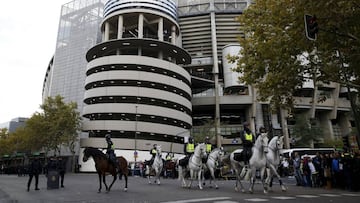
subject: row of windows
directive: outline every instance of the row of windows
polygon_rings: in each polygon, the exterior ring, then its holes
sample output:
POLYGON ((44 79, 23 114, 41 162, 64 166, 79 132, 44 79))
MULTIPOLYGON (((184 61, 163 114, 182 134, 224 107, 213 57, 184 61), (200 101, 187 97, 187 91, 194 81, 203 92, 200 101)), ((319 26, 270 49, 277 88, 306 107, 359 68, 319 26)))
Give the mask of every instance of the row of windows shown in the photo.
POLYGON ((99 81, 86 84, 85 89, 87 90, 95 88, 104 87, 116 86, 117 87, 121 86, 124 87, 124 86, 129 87, 142 87, 151 88, 159 90, 161 90, 177 94, 184 97, 188 100, 191 101, 191 95, 181 89, 169 85, 165 85, 160 83, 146 81, 136 80, 102 80, 104 81, 99 81))
POLYGON ((145 122, 163 124, 168 125, 175 126, 186 129, 190 129, 192 125, 181 120, 168 117, 159 116, 142 114, 122 113, 95 113, 91 114, 84 114, 83 116, 90 119, 91 120, 111 120, 128 121, 132 121, 139 122, 137 121, 145 122))
POLYGON ((89 137, 104 138, 106 134, 111 134, 111 137, 114 138, 134 139, 150 140, 161 141, 176 143, 180 144, 184 143, 184 138, 182 137, 175 136, 171 135, 154 133, 145 132, 125 131, 111 131, 97 130, 95 131, 90 131, 89 133, 89 137))
POLYGON ((88 98, 84 100, 84 103, 89 104, 110 103, 125 103, 138 104, 142 104, 156 106, 168 108, 182 112, 186 113, 187 115, 191 115, 192 111, 184 105, 173 102, 166 100, 146 97, 128 96, 124 95, 122 96, 112 96, 92 97, 88 98))
POLYGON ((171 77, 176 78, 183 82, 189 86, 191 86, 190 82, 188 79, 181 75, 173 71, 153 66, 140 65, 134 64, 108 64, 106 65, 99 66, 89 69, 86 73, 87 77, 88 76, 92 74, 105 71, 118 70, 134 70, 139 71, 150 72, 165 75, 171 77))

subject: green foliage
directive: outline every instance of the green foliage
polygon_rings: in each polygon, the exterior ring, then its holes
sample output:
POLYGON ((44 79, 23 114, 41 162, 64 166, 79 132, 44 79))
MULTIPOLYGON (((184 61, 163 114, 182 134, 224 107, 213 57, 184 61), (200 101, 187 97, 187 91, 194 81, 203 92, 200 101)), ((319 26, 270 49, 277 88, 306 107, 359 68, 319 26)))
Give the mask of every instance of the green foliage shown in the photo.
POLYGON ((238 39, 242 48, 239 56, 228 57, 231 63, 237 61, 236 71, 243 73, 243 77, 239 78, 242 82, 255 86, 259 93, 259 100, 265 101, 269 99, 274 108, 285 106, 290 107, 294 105, 293 96, 296 89, 302 86, 303 82, 308 79, 326 83, 330 81, 344 83, 344 77, 348 78, 352 76, 356 79, 352 82, 356 85, 360 85, 360 69, 356 67, 360 60, 360 25, 358 21, 360 17, 359 0, 300 1, 296 0, 257 0, 237 18, 245 35, 238 39), (320 29, 316 41, 310 41, 305 37, 304 14, 316 15, 320 29), (346 68, 342 68, 342 63, 349 64, 346 68))
POLYGON ((292 137, 296 137, 296 141, 295 146, 298 147, 308 147, 310 146, 312 141, 317 141, 318 139, 323 137, 323 133, 321 129, 322 128, 317 127, 315 122, 305 116, 301 115, 297 115, 295 118, 295 124, 293 129, 293 133, 292 137))
POLYGON ((322 143, 318 146, 321 147, 328 148, 332 147, 336 149, 340 149, 343 148, 343 143, 341 139, 334 138, 336 139, 328 139, 324 140, 324 143, 322 143))
POLYGON ((63 146, 69 147, 70 151, 74 152, 74 145, 78 138, 78 133, 80 129, 81 119, 79 112, 77 112, 77 104, 72 102, 71 103, 65 104, 61 96, 57 96, 54 98, 49 97, 40 107, 43 112, 36 112, 27 120, 24 128, 19 128, 13 133, 9 134, 4 130, 0 130, 0 154, 11 154, 16 151, 27 152, 32 152, 44 150, 46 154, 52 150, 55 154, 60 152, 60 147, 63 146))
POLYGON ((214 127, 215 125, 214 120, 209 120, 211 119, 207 120, 206 120, 201 127, 197 127, 198 131, 196 133, 192 133, 192 135, 194 138, 195 143, 199 143, 204 142, 204 141, 207 135, 210 139, 211 140, 214 136, 215 138, 215 132, 214 127))

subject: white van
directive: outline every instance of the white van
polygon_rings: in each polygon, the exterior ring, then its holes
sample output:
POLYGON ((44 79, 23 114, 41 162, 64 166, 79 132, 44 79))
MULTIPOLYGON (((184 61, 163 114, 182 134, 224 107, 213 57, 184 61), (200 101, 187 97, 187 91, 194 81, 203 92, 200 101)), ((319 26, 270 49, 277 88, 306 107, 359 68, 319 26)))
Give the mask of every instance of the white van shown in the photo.
POLYGON ((335 149, 333 148, 295 148, 291 149, 283 149, 280 151, 280 155, 288 158, 293 157, 295 152, 298 152, 299 156, 302 158, 305 156, 311 157, 311 158, 315 157, 316 153, 319 152, 324 154, 325 153, 331 153, 335 152, 335 149))

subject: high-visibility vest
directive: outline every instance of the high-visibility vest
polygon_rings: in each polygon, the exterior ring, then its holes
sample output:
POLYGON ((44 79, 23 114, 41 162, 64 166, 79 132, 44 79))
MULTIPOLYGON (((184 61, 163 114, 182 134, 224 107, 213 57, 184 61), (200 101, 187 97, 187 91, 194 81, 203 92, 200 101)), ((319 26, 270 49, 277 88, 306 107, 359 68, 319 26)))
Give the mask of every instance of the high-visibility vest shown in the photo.
POLYGON ((250 141, 254 140, 253 139, 253 135, 251 133, 249 134, 245 133, 245 140, 250 141))
POLYGON ((157 152, 156 149, 152 149, 151 153, 154 154, 158 153, 157 152))
POLYGON ((190 153, 194 152, 194 144, 190 143, 188 143, 186 149, 187 152, 190 153))
POLYGON ((211 150, 212 146, 211 144, 206 144, 206 152, 209 152, 207 153, 211 152, 212 148, 211 150))
POLYGON ((166 158, 166 160, 171 160, 172 159, 171 155, 168 155, 166 158))

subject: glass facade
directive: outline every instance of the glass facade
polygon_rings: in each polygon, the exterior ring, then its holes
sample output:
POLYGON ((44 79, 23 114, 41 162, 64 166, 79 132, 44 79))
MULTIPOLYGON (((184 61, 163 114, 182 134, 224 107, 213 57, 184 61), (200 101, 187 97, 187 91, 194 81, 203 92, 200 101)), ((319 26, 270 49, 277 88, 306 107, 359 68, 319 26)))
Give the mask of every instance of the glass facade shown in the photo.
POLYGON ((56 48, 53 65, 48 76, 48 83, 49 90, 44 93, 43 98, 59 95, 63 96, 65 102, 76 102, 80 113, 82 110, 83 102, 85 74, 87 62, 85 56, 88 49, 93 46, 101 40, 100 28, 99 26, 102 19, 104 4, 107 0, 75 0, 62 6, 57 39, 56 48))

